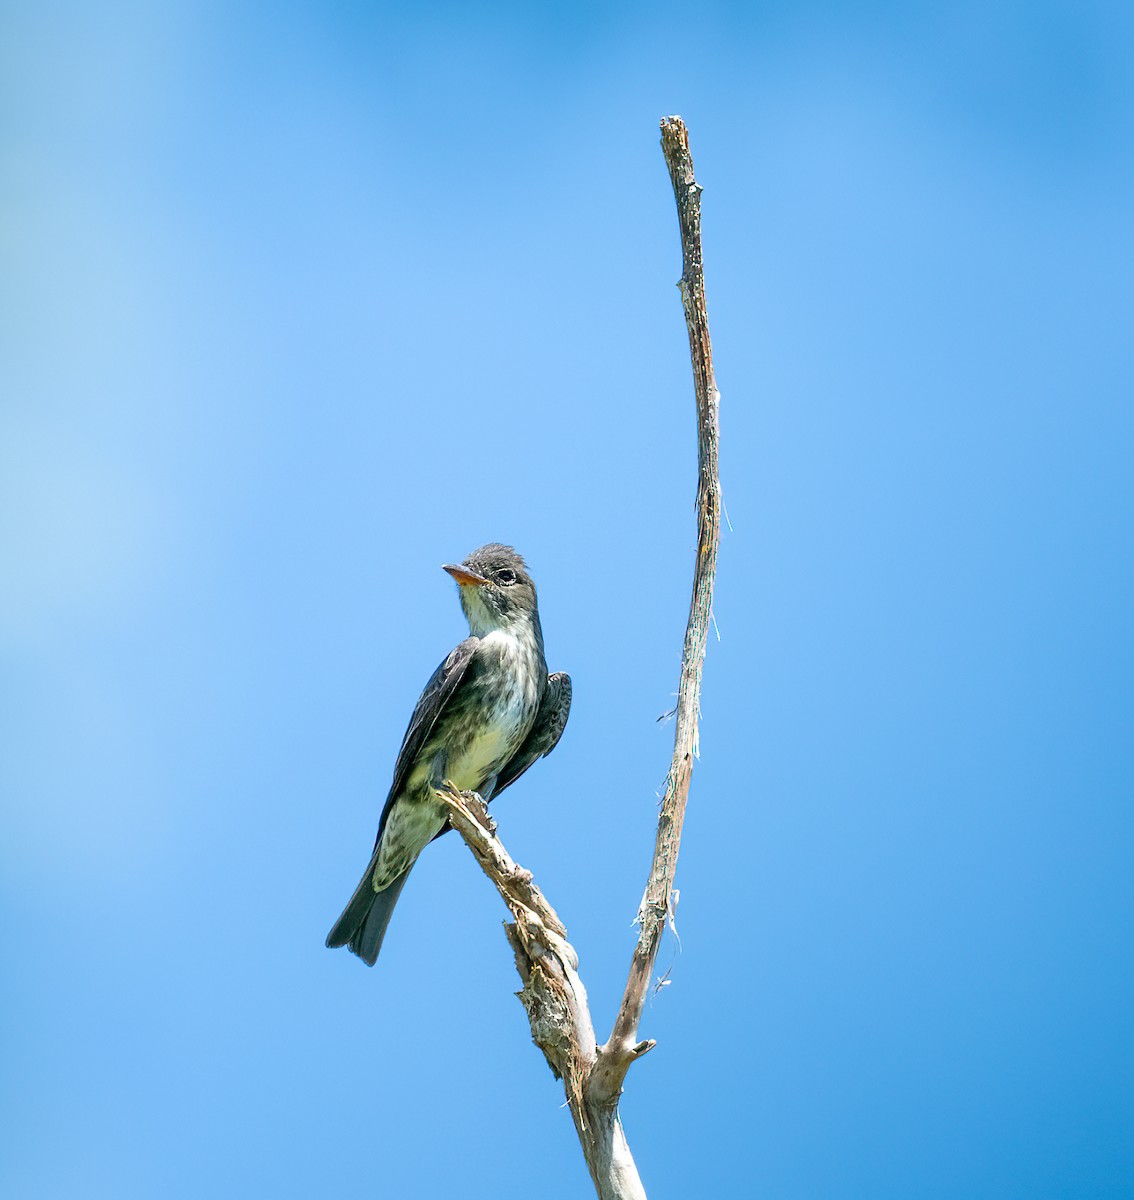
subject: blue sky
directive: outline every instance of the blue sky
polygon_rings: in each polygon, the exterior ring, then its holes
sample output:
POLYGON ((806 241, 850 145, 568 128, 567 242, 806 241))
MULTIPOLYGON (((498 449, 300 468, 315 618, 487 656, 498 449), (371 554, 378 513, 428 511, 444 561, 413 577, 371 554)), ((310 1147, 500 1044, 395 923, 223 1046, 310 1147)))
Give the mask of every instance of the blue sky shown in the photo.
POLYGON ((0 15, 0 712, 0 927, 7 963, 1 1000, 0 1193, 17 1197, 498 1196, 503 1177, 549 1200, 589 1191, 559 1087, 528 1040, 498 901, 455 837, 432 847, 416 868, 375 971, 321 944, 364 864, 406 718, 428 673, 465 631, 453 587, 438 567, 490 539, 518 545, 537 578, 551 666, 573 674, 575 707, 561 747, 500 801, 500 834, 565 917, 603 1034, 624 982, 673 728, 655 719, 672 705, 694 547, 694 425, 672 197, 656 140, 659 116, 687 118, 704 199, 707 284, 722 400, 722 479, 729 514, 679 885, 678 931, 658 960, 670 983, 648 1005, 642 1031, 660 1046, 630 1074, 623 1115, 650 1197, 1092 1198, 1130 1196, 1134 1178, 1132 607, 1134 21, 1122 5, 1064 3, 648 5, 171 4, 7 4, 0 15))

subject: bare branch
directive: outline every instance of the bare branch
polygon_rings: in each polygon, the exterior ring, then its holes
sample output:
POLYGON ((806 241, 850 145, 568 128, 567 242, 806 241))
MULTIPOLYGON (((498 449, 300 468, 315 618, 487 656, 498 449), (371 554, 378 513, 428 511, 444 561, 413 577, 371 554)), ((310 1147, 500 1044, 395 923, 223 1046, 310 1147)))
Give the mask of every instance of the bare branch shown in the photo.
POLYGON ((479 795, 462 793, 450 788, 435 793, 448 809, 450 822, 463 838, 513 914, 514 924, 505 927, 523 985, 519 996, 529 1018, 533 1038, 557 1078, 563 1081, 566 1098, 600 1200, 647 1200, 624 1135, 616 1107, 595 1108, 587 1099, 587 1080, 596 1062, 596 1045, 586 992, 577 970, 578 959, 555 912, 532 881, 531 873, 516 864, 496 837, 493 824, 479 795))
POLYGON ((514 923, 506 927, 524 987, 519 995, 529 1017, 533 1037, 563 1087, 599 1200, 645 1200, 645 1194, 622 1129, 617 1105, 628 1066, 652 1049, 656 1042, 638 1039, 638 1028, 667 917, 671 917, 676 893, 673 884, 694 756, 697 750, 701 674, 712 610, 721 510, 717 456, 719 395, 715 386, 705 303, 700 235, 700 188, 695 181, 686 128, 679 116, 661 121, 663 150, 675 192, 683 252, 683 273, 680 285, 691 349, 698 419, 698 546, 689 619, 684 642, 676 714, 675 747, 660 810, 653 862, 638 917, 640 930, 623 999, 609 1040, 597 1047, 584 986, 578 974, 578 959, 560 920, 526 871, 513 861, 495 834, 495 828, 479 795, 446 788, 435 793, 448 808, 450 822, 462 836, 512 912, 514 923))
POLYGON ((704 287, 700 225, 700 188, 695 179, 686 126, 679 116, 662 119, 662 147, 676 197, 683 256, 683 274, 679 284, 689 337, 698 420, 698 543, 689 619, 684 642, 676 715, 675 746, 661 804, 653 861, 638 918, 640 930, 623 999, 611 1035, 599 1051, 599 1060, 590 1082, 594 1098, 614 1102, 630 1064, 639 1056, 638 1028, 667 916, 672 914, 672 891, 694 756, 698 753, 698 726, 702 670, 710 621, 720 532, 721 507, 718 464, 719 396, 715 383, 704 287))

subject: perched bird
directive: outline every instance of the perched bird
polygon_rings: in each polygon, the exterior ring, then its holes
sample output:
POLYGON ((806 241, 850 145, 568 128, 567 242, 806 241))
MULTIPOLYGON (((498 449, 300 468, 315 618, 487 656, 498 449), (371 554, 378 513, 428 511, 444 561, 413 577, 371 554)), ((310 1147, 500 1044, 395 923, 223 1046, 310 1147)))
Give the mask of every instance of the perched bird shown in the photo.
POLYGON ((459 584, 460 601, 470 626, 470 636, 453 649, 426 684, 412 715, 395 765, 393 781, 381 816, 373 854, 356 891, 327 938, 327 947, 345 946, 371 966, 375 963, 393 910, 409 872, 425 845, 448 828, 446 810, 433 791, 447 781, 460 790, 478 792, 486 802, 512 784, 538 759, 556 747, 566 723, 571 701, 571 680, 565 672, 548 675, 535 586, 520 555, 511 547, 489 543, 471 554, 462 564, 443 567, 459 584))

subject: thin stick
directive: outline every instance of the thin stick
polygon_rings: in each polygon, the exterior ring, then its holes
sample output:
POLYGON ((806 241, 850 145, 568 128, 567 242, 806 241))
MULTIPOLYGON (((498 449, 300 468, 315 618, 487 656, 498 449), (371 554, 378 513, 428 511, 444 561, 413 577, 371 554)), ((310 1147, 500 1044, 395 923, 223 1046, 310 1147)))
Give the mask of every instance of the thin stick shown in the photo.
POLYGON ((679 116, 662 119, 662 147, 676 197, 683 256, 683 274, 679 284, 689 337, 698 419, 698 543, 690 611, 684 643, 676 715, 675 746, 660 809, 653 861, 638 917, 640 932, 631 962, 626 988, 611 1035, 600 1051, 589 1081, 590 1094, 596 1102, 615 1103, 628 1067, 650 1044, 638 1042, 638 1028, 667 916, 671 916, 673 885, 694 757, 698 754, 698 726, 702 672, 710 621, 720 533, 721 507, 718 464, 719 394, 715 384, 704 287, 700 225, 700 186, 696 183, 686 127, 679 116))

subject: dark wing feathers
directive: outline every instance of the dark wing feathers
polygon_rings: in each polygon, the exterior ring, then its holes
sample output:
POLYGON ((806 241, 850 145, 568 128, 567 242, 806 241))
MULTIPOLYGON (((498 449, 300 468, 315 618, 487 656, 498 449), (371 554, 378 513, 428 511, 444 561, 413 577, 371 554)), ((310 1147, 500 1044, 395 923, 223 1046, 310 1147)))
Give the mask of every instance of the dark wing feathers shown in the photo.
MULTIPOLYGON (((460 643, 434 672, 416 704, 397 758, 392 786, 381 816, 374 855, 357 889, 326 940, 329 947, 345 945, 371 966, 376 961, 394 906, 408 875, 408 870, 381 892, 373 893, 371 881, 386 820, 416 757, 425 744, 437 720, 464 677, 480 640, 474 636, 460 643)), ((516 754, 499 773, 491 799, 517 780, 537 759, 550 753, 560 739, 569 715, 572 693, 570 677, 563 672, 549 675, 532 727, 516 754)), ((437 836, 451 828, 447 823, 437 836)))
POLYGON ((330 947, 348 944, 350 949, 369 965, 374 965, 395 905, 408 875, 408 869, 381 892, 373 892, 372 881, 382 836, 388 816, 405 783, 414 761, 427 741, 439 717, 464 677, 479 642, 478 637, 470 637, 457 646, 438 667, 426 685, 414 709, 396 761, 392 785, 382 812, 373 855, 367 869, 346 908, 327 937, 326 944, 330 947))
POLYGON ((526 738, 515 755, 501 770, 492 794, 494 798, 519 778, 535 761, 551 752, 558 743, 568 719, 572 695, 571 679, 566 673, 557 672, 549 675, 534 722, 526 738))
POLYGON ((389 811, 405 783, 411 767, 430 734, 438 718, 463 678, 480 640, 473 635, 456 646, 438 667, 427 683, 414 709, 397 758, 391 787, 381 815, 375 846, 380 842, 389 811))

